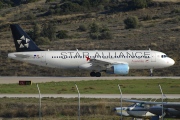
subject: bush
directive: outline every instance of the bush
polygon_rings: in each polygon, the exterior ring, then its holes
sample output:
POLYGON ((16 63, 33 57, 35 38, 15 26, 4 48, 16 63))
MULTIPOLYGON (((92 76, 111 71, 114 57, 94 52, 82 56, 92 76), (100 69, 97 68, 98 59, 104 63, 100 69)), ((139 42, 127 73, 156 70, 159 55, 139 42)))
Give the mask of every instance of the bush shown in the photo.
POLYGON ((174 9, 170 12, 173 13, 180 13, 180 9, 174 9))
POLYGON ((90 24, 90 32, 93 33, 99 32, 100 27, 99 26, 98 24, 94 22, 95 23, 90 24))
POLYGON ((61 30, 59 31, 58 32, 58 33, 56 37, 60 39, 68 38, 69 37, 67 33, 69 32, 65 30, 61 30))
POLYGON ((77 12, 82 11, 83 8, 77 3, 68 2, 63 4, 59 7, 61 8, 62 12, 68 14, 66 13, 77 12))
POLYGON ((139 9, 148 7, 152 2, 152 0, 133 0, 129 2, 129 7, 131 7, 133 9, 139 9))
POLYGON ((125 26, 126 29, 133 28, 137 28, 139 23, 137 16, 131 16, 129 17, 124 20, 125 26))
POLYGON ((99 33, 90 33, 90 38, 93 39, 98 39, 100 35, 99 33))
POLYGON ((44 24, 42 29, 41 34, 43 37, 48 37, 51 41, 56 38, 56 34, 55 36, 56 32, 56 27, 52 25, 54 24, 50 23, 47 23, 49 24, 44 24))
POLYGON ((50 44, 50 40, 46 37, 40 37, 36 39, 36 44, 39 45, 46 45, 50 44))
POLYGON ((78 29, 78 31, 81 31, 82 32, 87 30, 87 27, 84 25, 80 25, 78 29))
POLYGON ((101 40, 106 39, 112 39, 113 37, 110 31, 109 32, 109 28, 105 25, 101 25, 101 26, 94 22, 94 24, 93 22, 90 26, 90 38, 93 39, 97 39, 101 40))
POLYGON ((26 16, 26 20, 30 20, 35 19, 36 16, 31 12, 26 16))
POLYGON ((107 31, 104 32, 103 31, 99 37, 99 39, 103 40, 104 39, 112 39, 113 37, 111 32, 107 31))
POLYGON ((54 2, 56 0, 46 0, 46 3, 50 2, 54 2))
POLYGON ((107 25, 102 25, 102 27, 100 31, 102 32, 109 31, 109 29, 107 25))
POLYGON ((143 17, 143 19, 144 21, 148 20, 152 20, 152 16, 151 15, 147 15, 143 17))

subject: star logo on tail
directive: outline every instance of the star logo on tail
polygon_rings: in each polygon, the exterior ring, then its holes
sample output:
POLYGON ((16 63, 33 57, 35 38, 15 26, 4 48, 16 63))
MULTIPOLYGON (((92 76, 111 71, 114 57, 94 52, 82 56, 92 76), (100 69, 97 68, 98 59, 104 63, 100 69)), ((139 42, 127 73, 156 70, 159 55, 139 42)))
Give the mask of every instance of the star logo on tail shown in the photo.
POLYGON ((26 38, 25 38, 24 34, 19 40, 17 40, 18 45, 19 43, 19 48, 28 48, 29 47, 29 43, 30 39, 26 38))

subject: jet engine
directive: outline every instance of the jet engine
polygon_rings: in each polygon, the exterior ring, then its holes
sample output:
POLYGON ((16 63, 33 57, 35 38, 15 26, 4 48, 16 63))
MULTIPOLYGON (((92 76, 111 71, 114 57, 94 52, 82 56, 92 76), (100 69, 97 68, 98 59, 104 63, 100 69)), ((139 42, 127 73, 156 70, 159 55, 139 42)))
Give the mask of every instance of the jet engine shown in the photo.
POLYGON ((128 64, 116 64, 118 65, 114 65, 106 69, 106 73, 113 74, 118 74, 125 75, 129 73, 129 68, 128 64))

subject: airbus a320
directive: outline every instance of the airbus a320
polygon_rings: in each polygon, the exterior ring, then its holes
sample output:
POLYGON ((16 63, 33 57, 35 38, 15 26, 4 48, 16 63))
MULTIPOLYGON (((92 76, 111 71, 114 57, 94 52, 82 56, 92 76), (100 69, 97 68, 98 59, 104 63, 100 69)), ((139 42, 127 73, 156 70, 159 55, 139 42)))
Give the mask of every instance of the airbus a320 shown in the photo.
POLYGON ((113 74, 125 75, 129 73, 129 69, 150 69, 150 74, 152 77, 153 73, 153 69, 163 68, 168 67, 174 65, 175 61, 162 52, 150 50, 74 50, 52 51, 45 51, 40 49, 27 34, 18 24, 11 24, 10 26, 14 40, 14 43, 16 48, 16 52, 10 53, 8 55, 9 58, 41 66, 64 69, 85 69, 91 71, 90 76, 100 77, 102 72, 113 74))

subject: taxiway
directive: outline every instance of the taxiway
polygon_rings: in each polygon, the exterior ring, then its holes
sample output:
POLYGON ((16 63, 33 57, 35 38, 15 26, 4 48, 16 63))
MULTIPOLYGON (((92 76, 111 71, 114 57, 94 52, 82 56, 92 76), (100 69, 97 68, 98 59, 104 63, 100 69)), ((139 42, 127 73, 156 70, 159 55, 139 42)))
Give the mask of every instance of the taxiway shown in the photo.
POLYGON ((148 79, 161 79, 165 78, 170 79, 180 79, 180 77, 155 77, 157 76, 151 77, 137 77, 139 76, 135 77, 133 76, 129 77, 129 76, 124 77, 120 76, 116 77, 21 77, 13 76, 11 77, 0 77, 0 84, 7 84, 18 83, 20 79, 21 80, 26 80, 30 81, 29 80, 33 82, 34 83, 50 82, 54 82, 69 81, 81 81, 96 80, 133 80, 148 79))

